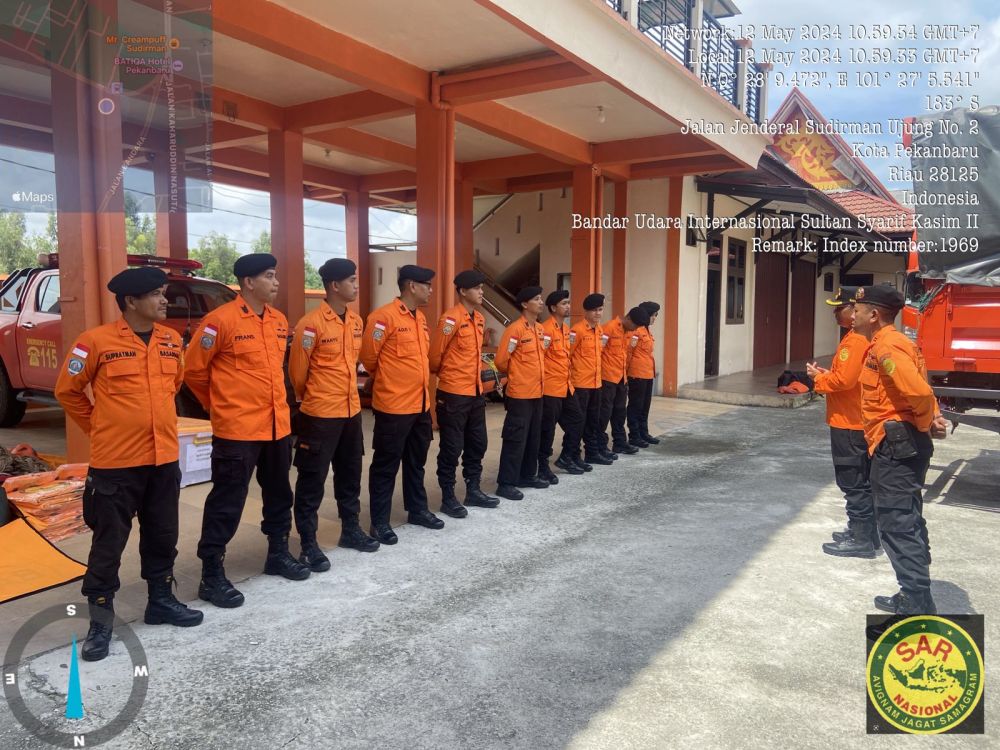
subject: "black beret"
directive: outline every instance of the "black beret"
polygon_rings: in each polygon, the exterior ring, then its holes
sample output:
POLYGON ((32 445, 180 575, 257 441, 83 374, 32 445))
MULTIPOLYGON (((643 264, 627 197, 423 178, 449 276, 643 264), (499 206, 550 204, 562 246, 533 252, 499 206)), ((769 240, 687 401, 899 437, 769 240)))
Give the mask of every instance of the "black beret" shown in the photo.
POLYGON ((398 280, 403 281, 407 280, 422 283, 427 283, 431 281, 435 275, 434 270, 414 265, 405 265, 400 267, 398 275, 398 280))
POLYGON ((592 293, 585 297, 582 304, 584 310, 591 311, 603 306, 605 302, 605 295, 598 293, 592 293))
POLYGON ((547 307, 551 307, 564 300, 569 298, 570 294, 569 290, 558 290, 550 293, 546 298, 545 303, 547 307))
POLYGON ((356 274, 357 268, 356 264, 352 260, 345 258, 334 258, 325 262, 319 269, 319 275, 324 283, 343 281, 351 276, 356 274))
POLYGON ((161 269, 152 267, 128 268, 114 276, 107 284, 107 289, 117 296, 140 296, 166 285, 169 277, 161 269))
POLYGON ((641 303, 638 306, 645 310, 650 317, 653 315, 658 313, 661 309, 659 304, 655 302, 651 301, 645 301, 641 303))
POLYGON ((650 322, 650 315, 642 306, 637 306, 628 311, 627 317, 637 326, 641 327, 648 326, 650 322))
POLYGON ((853 286, 843 286, 838 288, 837 294, 831 299, 825 300, 825 304, 836 307, 847 305, 854 302, 854 297, 859 287, 853 286))
POLYGON ((903 295, 892 286, 887 284, 881 284, 877 285, 860 287, 855 294, 855 301, 886 308, 897 311, 903 307, 905 302, 903 295))
POLYGON ((252 253, 239 257, 234 264, 233 270, 234 276, 238 279, 246 277, 254 277, 264 272, 277 266, 277 258, 269 253, 252 253))
POLYGON ((457 289, 471 289, 483 283, 487 280, 484 274, 475 270, 466 270, 457 274, 454 279, 454 284, 457 289))
POLYGON ((519 305, 532 299, 537 296, 541 295, 543 291, 543 288, 539 286, 529 286, 521 289, 516 296, 516 303, 519 305))

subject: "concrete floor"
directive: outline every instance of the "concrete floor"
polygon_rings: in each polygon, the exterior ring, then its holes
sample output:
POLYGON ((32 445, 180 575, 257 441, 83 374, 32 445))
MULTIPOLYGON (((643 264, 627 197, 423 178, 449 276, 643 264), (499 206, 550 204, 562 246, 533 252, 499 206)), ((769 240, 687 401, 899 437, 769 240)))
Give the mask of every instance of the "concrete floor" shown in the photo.
MULTIPOLYGON (((248 603, 230 612, 207 607, 205 624, 190 630, 133 625, 149 657, 149 693, 138 720, 105 747, 220 748, 592 748, 903 747, 911 738, 871 738, 864 733, 864 625, 873 594, 895 592, 894 578, 884 555, 872 561, 828 557, 819 548, 843 522, 843 502, 833 483, 821 403, 798 409, 748 409, 656 399, 656 425, 667 434, 663 444, 525 498, 448 523, 442 532, 402 526, 399 545, 368 555, 336 549, 331 571, 297 583, 259 575, 240 584, 248 603)), ((938 446, 929 477, 926 511, 934 554, 934 593, 942 613, 985 612, 988 643, 1000 636, 994 555, 1000 524, 1000 443, 995 435, 964 427, 938 446)), ((85 705, 90 716, 112 716, 124 703, 132 671, 118 644, 107 662, 80 665, 85 705)), ((21 665, 35 710, 61 713, 67 675, 65 646, 21 665)), ((986 736, 924 737, 921 745, 954 748, 997 746, 998 692, 986 690, 986 736)), ((0 748, 43 748, 0 708, 0 748)), ((264 546, 248 522, 240 533, 249 548, 264 546)), ((986 649, 987 674, 996 672, 996 651, 986 649)), ((322 541, 332 544, 335 528, 327 525, 322 541)))
MULTIPOLYGON (((742 406, 752 406, 786 408, 798 408, 818 398, 814 393, 794 394, 782 394, 777 392, 777 380, 784 370, 805 371, 806 361, 784 363, 754 370, 734 373, 728 375, 709 377, 704 380, 681 386, 678 393, 678 398, 742 406)), ((830 367, 830 356, 816 358, 822 366, 830 367)))

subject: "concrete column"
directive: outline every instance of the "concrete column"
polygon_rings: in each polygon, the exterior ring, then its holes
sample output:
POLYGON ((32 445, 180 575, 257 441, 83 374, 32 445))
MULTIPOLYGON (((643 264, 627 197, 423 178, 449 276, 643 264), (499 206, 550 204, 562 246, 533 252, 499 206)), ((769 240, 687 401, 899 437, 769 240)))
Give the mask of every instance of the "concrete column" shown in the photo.
MULTIPOLYGON (((117 26, 116 7, 107 3, 78 4, 68 0, 52 0, 52 14, 61 13, 69 22, 52 26, 52 48, 64 54, 52 60, 50 81, 60 273, 63 353, 82 331, 117 319, 120 314, 113 296, 105 289, 109 279, 125 267, 126 245, 122 159, 122 125, 118 100, 95 81, 110 80, 103 74, 113 68, 113 59, 109 60, 103 34, 94 31, 117 26)), ((89 456, 89 438, 70 420, 66 420, 68 461, 85 463, 89 456)))
POLYGON ((188 235, 185 167, 183 150, 178 149, 176 165, 170 165, 169 153, 165 151, 157 151, 152 156, 152 164, 154 176, 154 191, 156 195, 156 252, 158 256, 185 260, 188 256, 188 235))
MULTIPOLYGON (((595 230, 580 228, 571 230, 571 290, 572 312, 571 318, 574 322, 582 318, 583 311, 582 302, 586 295, 597 290, 601 279, 597 274, 595 230)), ((590 164, 574 167, 572 203, 573 212, 584 217, 596 216, 597 197, 595 187, 595 170, 590 164)))
POLYGON ((762 122, 768 119, 768 102, 769 80, 769 74, 773 67, 773 63, 758 63, 757 66, 764 76, 764 83, 761 92, 759 106, 760 119, 762 122))
POLYGON ((281 130, 273 130, 268 133, 268 153, 271 182, 270 198, 271 212, 271 240, 272 252, 278 259, 277 273, 280 282, 276 306, 285 313, 292 327, 305 313, 304 248, 303 162, 303 137, 301 133, 281 130))
POLYGON ((455 260, 455 243, 454 216, 455 212, 454 179, 454 111, 438 109, 430 105, 421 104, 416 107, 417 174, 417 231, 418 235, 417 264, 436 270, 435 291, 425 312, 432 326, 444 310, 454 302, 454 288, 451 282, 454 276, 455 260))
MULTIPOLYGON (((613 315, 624 315, 627 311, 625 297, 626 278, 627 234, 627 229, 614 229, 613 234, 613 258, 612 281, 613 315)), ((619 182, 614 184, 614 216, 618 218, 628 216, 628 182, 619 182)))
POLYGON ((696 32, 701 30, 703 26, 704 8, 704 0, 694 0, 688 21, 689 25, 689 36, 688 67, 696 76, 701 77, 702 34, 696 32))
MULTIPOLYGON (((680 256, 682 240, 680 227, 672 227, 667 230, 666 251, 667 255, 666 272, 663 301, 659 318, 662 323, 663 358, 661 371, 662 383, 662 396, 677 396, 679 329, 679 307, 678 300, 679 290, 680 256)), ((670 177, 667 214, 672 217, 681 217, 682 205, 683 177, 670 177)))
POLYGON ((371 274, 369 220, 369 194, 365 192, 350 191, 344 193, 346 208, 346 237, 347 257, 356 263, 359 282, 359 298, 352 306, 364 319, 371 311, 371 302, 374 279, 371 274))
POLYGON ((474 254, 473 209, 474 190, 471 182, 458 181, 455 189, 456 197, 455 230, 456 237, 455 260, 456 273, 462 270, 471 269, 475 262, 474 254))
POLYGON ((639 11, 639 0, 623 0, 623 9, 630 24, 638 29, 639 11))
POLYGON ((736 107, 746 114, 747 108, 747 72, 748 68, 747 59, 747 51, 752 45, 751 39, 736 39, 734 43, 736 51, 736 73, 737 77, 736 86, 736 107))

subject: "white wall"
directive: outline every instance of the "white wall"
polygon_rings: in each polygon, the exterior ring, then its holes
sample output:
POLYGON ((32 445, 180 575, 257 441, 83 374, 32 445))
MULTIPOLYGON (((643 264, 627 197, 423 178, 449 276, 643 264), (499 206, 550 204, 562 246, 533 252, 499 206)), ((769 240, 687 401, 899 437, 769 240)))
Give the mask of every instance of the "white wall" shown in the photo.
POLYGON ((416 264, 416 250, 406 250, 408 251, 370 252, 371 276, 371 306, 373 310, 386 304, 400 294, 397 282, 399 268, 404 265, 411 264, 416 264), (382 273, 382 283, 379 285, 379 273, 380 269, 382 273))

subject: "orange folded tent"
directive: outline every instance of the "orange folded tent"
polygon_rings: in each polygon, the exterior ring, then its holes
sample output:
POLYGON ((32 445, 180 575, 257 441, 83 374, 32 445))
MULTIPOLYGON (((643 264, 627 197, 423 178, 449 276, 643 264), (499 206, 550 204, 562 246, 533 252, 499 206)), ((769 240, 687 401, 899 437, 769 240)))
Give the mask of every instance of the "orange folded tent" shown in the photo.
POLYGON ((22 518, 18 518, 0 527, 0 603, 5 602, 62 585, 82 578, 86 570, 85 566, 66 555, 45 539, 22 518))

